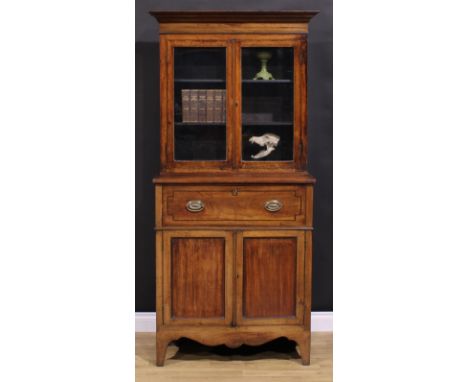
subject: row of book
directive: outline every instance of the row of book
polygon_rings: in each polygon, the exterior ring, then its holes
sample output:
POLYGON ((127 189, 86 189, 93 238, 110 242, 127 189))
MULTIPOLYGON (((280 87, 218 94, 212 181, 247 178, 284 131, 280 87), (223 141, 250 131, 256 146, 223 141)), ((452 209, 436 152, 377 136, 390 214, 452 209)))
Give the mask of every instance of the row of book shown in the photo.
POLYGON ((225 122, 225 116, 226 112, 225 107, 226 100, 225 99, 225 89, 182 89, 182 122, 205 122, 209 123, 220 122, 225 122))

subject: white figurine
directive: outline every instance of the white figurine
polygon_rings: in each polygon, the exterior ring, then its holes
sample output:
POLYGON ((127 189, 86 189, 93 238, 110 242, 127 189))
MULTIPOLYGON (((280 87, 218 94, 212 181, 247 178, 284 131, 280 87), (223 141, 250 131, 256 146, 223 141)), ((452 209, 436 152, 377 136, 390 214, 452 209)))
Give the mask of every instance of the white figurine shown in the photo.
POLYGON ((252 159, 259 159, 267 156, 273 152, 280 141, 280 137, 271 133, 267 133, 261 136, 252 136, 248 142, 257 144, 262 147, 267 147, 263 150, 254 155, 250 155, 252 159))

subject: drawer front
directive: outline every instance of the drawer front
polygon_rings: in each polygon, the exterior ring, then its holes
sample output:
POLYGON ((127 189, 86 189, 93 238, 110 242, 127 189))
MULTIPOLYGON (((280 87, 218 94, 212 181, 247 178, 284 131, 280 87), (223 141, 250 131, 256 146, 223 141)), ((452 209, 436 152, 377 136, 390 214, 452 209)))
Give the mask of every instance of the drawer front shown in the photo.
POLYGON ((203 226, 220 225, 233 226, 237 225, 284 226, 292 226, 305 225, 306 219, 306 186, 212 186, 201 185, 197 186, 163 186, 163 212, 162 221, 164 226, 194 226, 199 225, 203 226))

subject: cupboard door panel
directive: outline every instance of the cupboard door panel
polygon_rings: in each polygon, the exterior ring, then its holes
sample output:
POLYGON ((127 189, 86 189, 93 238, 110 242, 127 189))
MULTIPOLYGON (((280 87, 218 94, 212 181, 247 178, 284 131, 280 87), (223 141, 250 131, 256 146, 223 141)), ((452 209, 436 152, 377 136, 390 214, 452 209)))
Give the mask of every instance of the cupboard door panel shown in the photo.
POLYGON ((237 279, 237 292, 236 315, 238 324, 255 325, 284 324, 299 324, 303 323, 304 281, 304 233, 300 231, 245 231, 238 234, 237 241, 236 265, 237 279))
POLYGON ((297 241, 295 237, 288 238, 244 238, 244 255, 243 278, 244 289, 243 304, 243 313, 246 318, 284 317, 295 315, 295 294, 297 241))
POLYGON ((177 318, 205 318, 224 317, 224 299, 225 281, 224 277, 225 261, 225 238, 172 238, 171 242, 172 252, 171 276, 172 282, 172 317, 177 318))
POLYGON ((231 278, 232 270, 232 246, 231 233, 206 231, 190 232, 173 231, 164 233, 164 315, 165 323, 172 324, 229 324, 232 317, 231 278))

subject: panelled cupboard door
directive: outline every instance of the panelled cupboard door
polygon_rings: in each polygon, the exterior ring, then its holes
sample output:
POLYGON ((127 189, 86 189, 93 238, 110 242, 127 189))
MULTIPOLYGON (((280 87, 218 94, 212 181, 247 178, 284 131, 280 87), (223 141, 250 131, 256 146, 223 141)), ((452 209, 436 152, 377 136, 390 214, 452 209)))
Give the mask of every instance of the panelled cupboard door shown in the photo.
POLYGON ((163 304, 164 324, 184 325, 189 324, 222 324, 230 325, 232 320, 232 233, 220 231, 168 231, 163 233, 163 265, 164 269, 163 292, 163 304))
POLYGON ((303 231, 244 231, 237 234, 236 267, 237 280, 236 289, 236 321, 238 325, 303 324, 304 296, 304 247, 305 239, 303 231))

